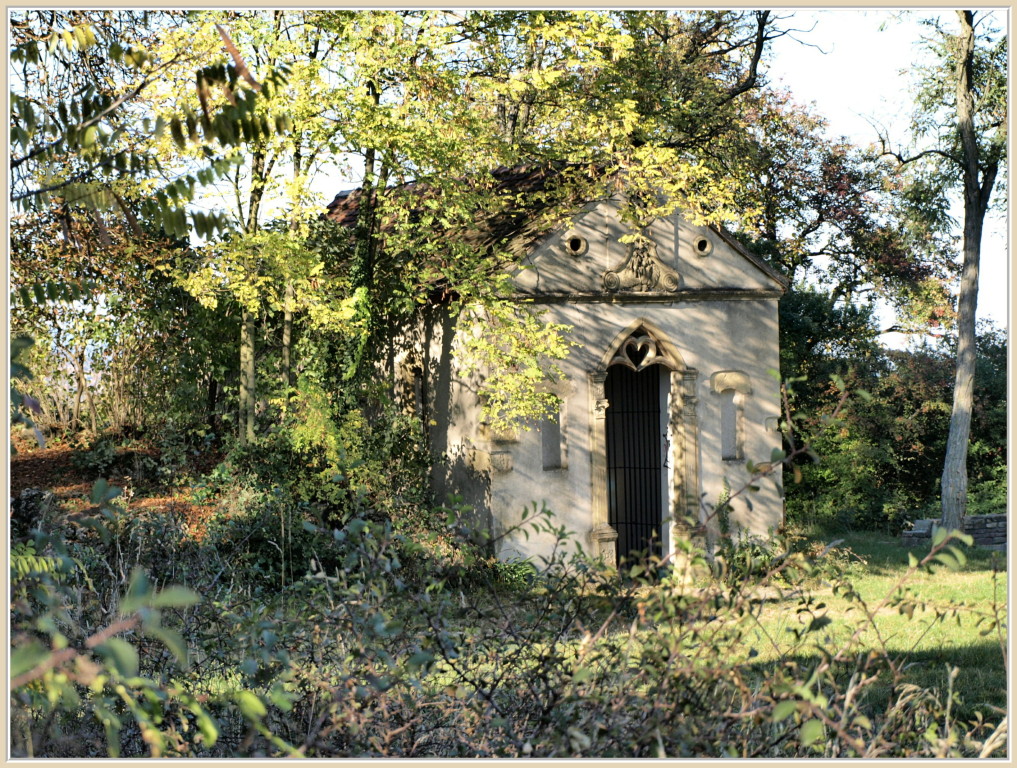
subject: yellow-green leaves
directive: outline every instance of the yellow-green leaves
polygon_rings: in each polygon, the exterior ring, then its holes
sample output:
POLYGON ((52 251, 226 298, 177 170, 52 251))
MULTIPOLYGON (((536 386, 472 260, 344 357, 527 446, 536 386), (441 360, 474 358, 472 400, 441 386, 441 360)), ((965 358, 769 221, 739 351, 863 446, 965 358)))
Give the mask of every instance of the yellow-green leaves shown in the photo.
POLYGON ((235 701, 244 717, 248 720, 254 722, 260 721, 267 713, 266 707, 257 695, 248 690, 240 690, 235 695, 235 701))
POLYGON ((505 303, 495 302, 485 309, 478 307, 467 313, 463 320, 465 329, 472 323, 472 332, 463 333, 463 347, 459 355, 459 361, 465 373, 485 372, 478 386, 485 423, 496 433, 508 432, 553 414, 561 403, 554 391, 554 385, 565 377, 557 363, 568 354, 571 343, 568 339, 569 326, 547 322, 527 309, 505 303))
POLYGON ((811 719, 802 724, 800 731, 800 738, 803 745, 808 746, 817 742, 825 736, 825 727, 821 721, 817 719, 811 719))
POLYGON ((96 653, 103 657, 115 672, 122 677, 128 678, 137 676, 139 669, 139 658, 136 649, 128 642, 120 638, 112 638, 95 648, 96 653))
POLYGON ((53 29, 49 38, 49 50, 54 51, 62 45, 69 52, 86 50, 96 43, 95 32, 90 24, 83 24, 67 29, 53 29))
POLYGON ((774 708, 771 716, 772 722, 779 722, 785 719, 797 711, 798 706, 798 702, 791 700, 785 700, 778 703, 774 708))
POLYGON ((30 642, 13 649, 10 656, 10 676, 13 680, 37 667, 49 658, 50 652, 42 643, 36 640, 30 642))

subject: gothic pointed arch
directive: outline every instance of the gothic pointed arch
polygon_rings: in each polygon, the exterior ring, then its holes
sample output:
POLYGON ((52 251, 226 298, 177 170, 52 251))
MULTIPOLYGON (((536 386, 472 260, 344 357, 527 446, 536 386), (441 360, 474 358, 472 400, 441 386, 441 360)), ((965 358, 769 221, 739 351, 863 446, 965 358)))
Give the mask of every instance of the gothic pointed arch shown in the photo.
POLYGON ((605 386, 610 366, 621 365, 637 372, 658 364, 669 371, 667 427, 669 446, 669 497, 666 510, 670 523, 665 534, 667 547, 673 548, 674 537, 690 535, 684 521, 700 518, 699 499, 699 435, 696 387, 698 372, 688 367, 678 349, 656 325, 641 316, 616 334, 605 350, 596 369, 589 372, 591 413, 592 513, 591 541, 594 554, 613 564, 617 556, 618 533, 609 523, 608 474, 606 436, 606 414, 610 404, 606 396, 605 386))
POLYGON ((677 348, 658 327, 645 318, 639 318, 631 323, 614 337, 600 360, 600 369, 605 370, 612 365, 623 364, 639 372, 652 364, 660 364, 673 371, 684 371, 687 367, 677 348))

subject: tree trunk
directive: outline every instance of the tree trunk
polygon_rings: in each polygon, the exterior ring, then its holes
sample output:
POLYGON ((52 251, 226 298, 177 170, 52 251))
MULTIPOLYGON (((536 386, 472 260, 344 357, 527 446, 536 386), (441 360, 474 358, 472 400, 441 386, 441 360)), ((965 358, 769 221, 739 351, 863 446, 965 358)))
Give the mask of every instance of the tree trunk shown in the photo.
POLYGON ((282 382, 284 389, 288 390, 292 385, 291 357, 293 315, 293 306, 295 299, 295 293, 292 281, 288 280, 285 287, 282 335, 282 382))
POLYGON ((254 440, 255 394, 255 353, 256 339, 254 314, 245 308, 242 317, 240 348, 240 395, 239 399, 240 425, 239 443, 243 446, 254 440))
POLYGON ((84 360, 82 360, 82 375, 85 386, 85 394, 89 410, 90 423, 93 434, 98 434, 99 428, 99 420, 97 410, 95 404, 91 386, 89 386, 84 370, 84 360))
POLYGON ((265 173, 266 158, 263 151, 257 151, 252 154, 251 165, 251 186, 249 200, 248 218, 246 227, 246 231, 250 233, 257 231, 259 224, 260 205, 265 192, 266 182, 265 173))
POLYGON ((955 70, 958 132, 961 140, 964 204, 963 257, 957 319, 958 337, 953 404, 941 485, 942 511, 940 525, 949 529, 960 529, 966 512, 968 480, 966 467, 973 401, 973 391, 976 357, 976 315, 980 250, 983 222, 998 167, 993 163, 982 169, 974 123, 974 95, 973 74, 974 46, 973 12, 957 11, 962 28, 958 36, 958 62, 955 70))
POLYGON ((81 381, 76 376, 76 395, 71 416, 71 429, 76 432, 80 430, 80 417, 83 399, 83 393, 81 381))
MULTIPOLYGON (((292 278, 288 276, 284 290, 284 305, 282 335, 282 371, 281 378, 284 389, 287 393, 293 383, 291 360, 293 317, 295 301, 295 288, 292 278)), ((294 150, 292 162, 293 168, 293 178, 295 186, 300 182, 303 170, 301 149, 299 145, 294 150)), ((299 220, 294 216, 290 222, 290 232, 298 232, 299 220)), ((283 395, 288 399, 290 394, 283 395)))
MULTIPOLYGON (((72 360, 75 372, 76 390, 76 397, 73 412, 73 422, 74 428, 77 432, 82 429, 81 416, 82 408, 87 387, 87 384, 85 379, 83 363, 81 359, 84 355, 84 351, 74 354, 72 360)), ((93 433, 95 425, 93 421, 93 433)))
POLYGON ((218 401, 218 394, 219 388, 217 380, 214 376, 209 376, 209 380, 207 392, 206 413, 207 411, 207 423, 210 431, 214 433, 218 431, 218 420, 216 417, 216 412, 218 401))

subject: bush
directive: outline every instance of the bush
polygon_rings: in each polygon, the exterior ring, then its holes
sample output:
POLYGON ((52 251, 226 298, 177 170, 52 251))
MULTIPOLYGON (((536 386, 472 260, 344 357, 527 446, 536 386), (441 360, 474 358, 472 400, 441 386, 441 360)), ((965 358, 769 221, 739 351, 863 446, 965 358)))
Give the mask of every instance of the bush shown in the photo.
POLYGON ((105 435, 100 435, 90 442, 85 449, 76 451, 72 454, 71 461, 74 467, 82 472, 94 477, 100 477, 107 476, 116 459, 116 448, 115 441, 112 437, 105 435))
POLYGON ((986 477, 979 479, 974 479, 969 487, 966 514, 970 515, 997 514, 1005 513, 1007 509, 1008 493, 1007 468, 1004 463, 989 470, 986 477))
MULTIPOLYGON (((730 535, 726 495, 715 512, 723 535, 715 558, 681 538, 675 563, 652 557, 622 573, 583 554, 547 510, 525 516, 520 525, 558 538, 554 555, 538 563, 500 563, 489 556, 490 543, 468 530, 469 508, 432 509, 411 499, 418 489, 411 461, 392 462, 409 430, 361 427, 359 411, 346 414, 351 450, 330 455, 327 445, 295 442, 280 432, 233 452, 193 493, 222 501, 203 540, 188 539, 174 514, 128 515, 116 490, 97 482, 91 499, 100 512, 70 538, 48 521, 15 548, 12 559, 12 751, 16 756, 335 757, 766 757, 961 757, 993 755, 1003 745, 1004 727, 982 717, 958 721, 953 677, 947 674, 943 690, 914 686, 873 625, 877 617, 896 610, 908 622, 927 609, 931 624, 953 619, 962 607, 922 605, 899 584, 880 602, 865 602, 845 575, 848 552, 828 551, 787 530, 766 543, 730 535), (759 628, 763 605, 776 598, 794 619, 779 643, 759 628), (820 582, 854 609, 835 638, 825 604, 810 591, 820 582), (330 480, 345 496, 317 490, 321 472, 342 466, 344 480, 330 480), (153 589, 144 572, 181 587, 153 589), (771 643, 764 662, 756 643, 771 643)), ((947 536, 909 572, 964 562, 947 536)), ((999 601, 986 610, 964 606, 1004 646, 1005 608, 999 601)))
MULTIPOLYGON (((467 545, 460 560, 426 569, 430 553, 388 524, 355 517, 339 528, 286 523, 314 560, 289 572, 264 558, 281 549, 268 540, 283 501, 251 497, 247 517, 232 518, 189 554, 190 565, 147 560, 159 572, 176 572, 194 591, 152 590, 137 570, 124 581, 119 572, 135 563, 127 554, 160 543, 185 551, 162 527, 134 527, 111 510, 100 535, 68 545, 42 536, 16 550, 12 631, 14 754, 39 756, 152 755, 200 757, 299 755, 305 757, 771 757, 969 756, 992 750, 992 724, 959 722, 949 714, 954 695, 909 686, 890 654, 861 640, 872 617, 902 598, 890 595, 879 606, 861 604, 837 562, 821 566, 804 553, 803 541, 787 535, 780 550, 752 545, 730 550, 743 578, 690 584, 657 561, 623 580, 597 560, 560 554, 542 565, 493 563, 467 545), (760 586, 784 594, 801 622, 777 662, 755 663, 748 638, 757 624, 760 586), (859 607, 856 631, 849 640, 828 648, 824 606, 801 587, 817 569, 859 607), (408 579, 403 558, 411 551, 422 571, 408 579), (57 659, 50 649, 65 646, 74 654, 57 659), (880 684, 879 702, 866 692, 880 684)), ((686 541, 680 544, 690 565, 703 569, 708 561, 686 541)), ((947 539, 923 560, 922 568, 950 551, 947 539)), ((103 508, 111 508, 111 491, 98 487, 103 508)), ((458 518, 439 515, 453 537, 458 518)), ((554 531, 553 518, 541 515, 535 524, 554 531)))

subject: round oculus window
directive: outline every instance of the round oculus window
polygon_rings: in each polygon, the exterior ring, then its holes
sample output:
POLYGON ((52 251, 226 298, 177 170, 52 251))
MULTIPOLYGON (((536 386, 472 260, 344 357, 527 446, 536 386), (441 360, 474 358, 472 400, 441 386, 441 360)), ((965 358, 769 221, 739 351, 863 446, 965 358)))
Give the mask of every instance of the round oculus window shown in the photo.
POLYGON ((565 249, 569 254, 575 257, 581 256, 587 253, 589 245, 587 240, 574 232, 569 232, 563 237, 563 241, 565 249))
POLYGON ((710 238, 703 236, 698 236, 694 238, 692 243, 694 252, 699 256, 707 256, 713 251, 713 244, 710 238))

